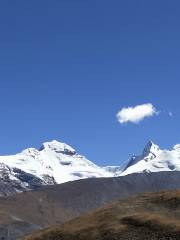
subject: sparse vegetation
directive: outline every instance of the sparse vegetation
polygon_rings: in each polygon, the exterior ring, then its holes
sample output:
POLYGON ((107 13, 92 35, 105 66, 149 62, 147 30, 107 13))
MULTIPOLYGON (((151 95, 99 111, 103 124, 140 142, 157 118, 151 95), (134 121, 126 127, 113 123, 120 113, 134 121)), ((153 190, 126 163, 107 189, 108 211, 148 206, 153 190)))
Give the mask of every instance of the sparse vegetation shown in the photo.
POLYGON ((43 231, 41 231, 30 236, 25 237, 24 240, 176 240, 180 239, 180 191, 166 191, 158 193, 150 193, 142 195, 141 196, 132 198, 126 201, 120 201, 111 205, 109 205, 94 212, 80 217, 70 221, 60 226, 52 227, 43 231))

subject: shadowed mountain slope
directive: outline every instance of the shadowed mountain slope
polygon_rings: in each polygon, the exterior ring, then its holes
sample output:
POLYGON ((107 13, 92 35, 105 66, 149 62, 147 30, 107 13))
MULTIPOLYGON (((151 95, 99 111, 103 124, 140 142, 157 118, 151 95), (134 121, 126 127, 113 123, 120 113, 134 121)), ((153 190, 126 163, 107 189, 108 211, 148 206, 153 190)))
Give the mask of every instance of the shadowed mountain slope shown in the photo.
POLYGON ((70 182, 58 185, 48 186, 44 186, 41 190, 26 192, 8 197, 0 198, 0 238, 12 240, 36 230, 52 225, 61 224, 78 216, 103 206, 104 205, 120 199, 124 199, 137 194, 145 192, 153 192, 166 189, 180 189, 180 172, 161 172, 159 173, 151 173, 131 174, 131 175, 114 178, 107 178, 87 179, 70 182))
POLYGON ((111 205, 106 206, 92 213, 87 214, 64 224, 60 226, 53 227, 27 237, 23 240, 95 240, 93 239, 100 240, 140 240, 176 240, 180 239, 180 191, 164 191, 166 192, 150 193, 144 194, 144 195, 120 201, 111 205))

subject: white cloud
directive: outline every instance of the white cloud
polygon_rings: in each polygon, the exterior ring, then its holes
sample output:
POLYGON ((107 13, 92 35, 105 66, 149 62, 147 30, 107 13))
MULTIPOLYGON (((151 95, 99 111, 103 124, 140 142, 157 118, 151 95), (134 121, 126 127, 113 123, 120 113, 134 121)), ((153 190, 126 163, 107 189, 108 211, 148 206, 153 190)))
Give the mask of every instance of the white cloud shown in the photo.
POLYGON ((173 113, 172 112, 168 112, 168 114, 171 118, 173 115, 173 113))
POLYGON ((157 115, 159 113, 156 109, 151 103, 147 103, 147 104, 138 105, 133 107, 122 108, 117 114, 117 118, 118 120, 121 124, 129 122, 134 123, 138 123, 144 119, 144 118, 148 117, 152 117, 153 115, 157 115))

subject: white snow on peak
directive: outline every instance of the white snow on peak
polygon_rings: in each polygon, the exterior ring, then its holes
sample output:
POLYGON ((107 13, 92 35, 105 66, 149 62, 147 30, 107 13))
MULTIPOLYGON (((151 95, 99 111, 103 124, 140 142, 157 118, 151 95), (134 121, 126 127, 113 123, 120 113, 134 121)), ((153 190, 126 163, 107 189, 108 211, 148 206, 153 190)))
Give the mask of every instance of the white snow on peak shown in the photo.
POLYGON ((180 144, 175 145, 172 150, 161 150, 158 145, 155 144, 151 141, 149 141, 145 147, 142 154, 137 156, 133 156, 126 164, 124 168, 122 173, 119 175, 127 175, 132 173, 149 172, 170 171, 180 171, 180 144))
POLYGON ((28 148, 24 150, 19 154, 30 156, 34 156, 34 157, 39 154, 39 151, 37 149, 33 148, 28 148))
POLYGON ((149 141, 145 147, 143 151, 144 158, 145 157, 149 155, 149 154, 153 154, 155 156, 159 153, 160 149, 158 145, 155 144, 151 141, 149 141))
POLYGON ((54 141, 44 143, 41 147, 40 150, 40 151, 45 150, 50 151, 54 151, 58 153, 62 153, 69 154, 73 155, 76 154, 75 148, 74 150, 71 146, 70 146, 64 143, 59 142, 55 140, 52 140, 54 141))
POLYGON ((122 164, 122 166, 113 166, 101 167, 88 160, 87 158, 79 154, 70 145, 53 140, 53 141, 44 143, 39 150, 33 148, 29 148, 15 155, 7 156, 0 156, 0 179, 9 177, 10 180, 15 181, 19 181, 21 185, 25 187, 30 183, 26 180, 34 176, 35 181, 40 180, 40 184, 53 184, 58 183, 58 184, 70 181, 87 178, 108 177, 113 177, 127 175, 133 173, 168 171, 180 171, 180 144, 175 145, 172 150, 161 150, 160 147, 149 140, 141 154, 136 156, 134 154, 129 161, 122 164))
POLYGON ((174 150, 179 151, 180 151, 180 144, 176 144, 173 148, 174 150))
POLYGON ((40 149, 38 150, 34 148, 29 148, 25 150, 18 154, 10 156, 0 156, 0 164, 3 164, 8 167, 13 174, 14 169, 19 169, 26 173, 32 174, 39 178, 45 182, 48 178, 54 179, 54 182, 59 184, 64 182, 77 180, 82 178, 105 177, 110 177, 114 175, 105 169, 94 164, 83 156, 78 154, 73 148, 66 144, 53 140, 54 141, 44 143, 40 149))

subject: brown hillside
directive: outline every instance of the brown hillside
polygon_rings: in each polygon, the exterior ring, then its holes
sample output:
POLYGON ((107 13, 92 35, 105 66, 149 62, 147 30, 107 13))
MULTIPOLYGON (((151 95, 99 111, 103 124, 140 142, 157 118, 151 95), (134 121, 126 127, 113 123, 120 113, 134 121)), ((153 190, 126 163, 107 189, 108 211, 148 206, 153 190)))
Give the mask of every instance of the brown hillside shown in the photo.
POLYGON ((23 240, 141 240, 139 239, 148 240, 176 240, 180 239, 180 191, 163 191, 165 192, 153 193, 149 193, 136 197, 109 205, 94 212, 80 217, 70 221, 61 226, 53 227, 27 237, 23 240))
MULTIPOLYGON (((37 230, 45 228, 54 225, 60 225, 83 214, 90 212, 113 202, 131 197, 141 193, 150 192, 156 192, 164 190, 180 189, 180 172, 160 172, 158 173, 151 173, 133 174, 121 177, 110 178, 87 179, 51 186, 46 186, 36 191, 26 192, 7 197, 0 198, 0 239, 9 240, 15 240, 19 237, 29 234, 37 230)), ((168 202, 165 204, 172 204, 168 202)))

